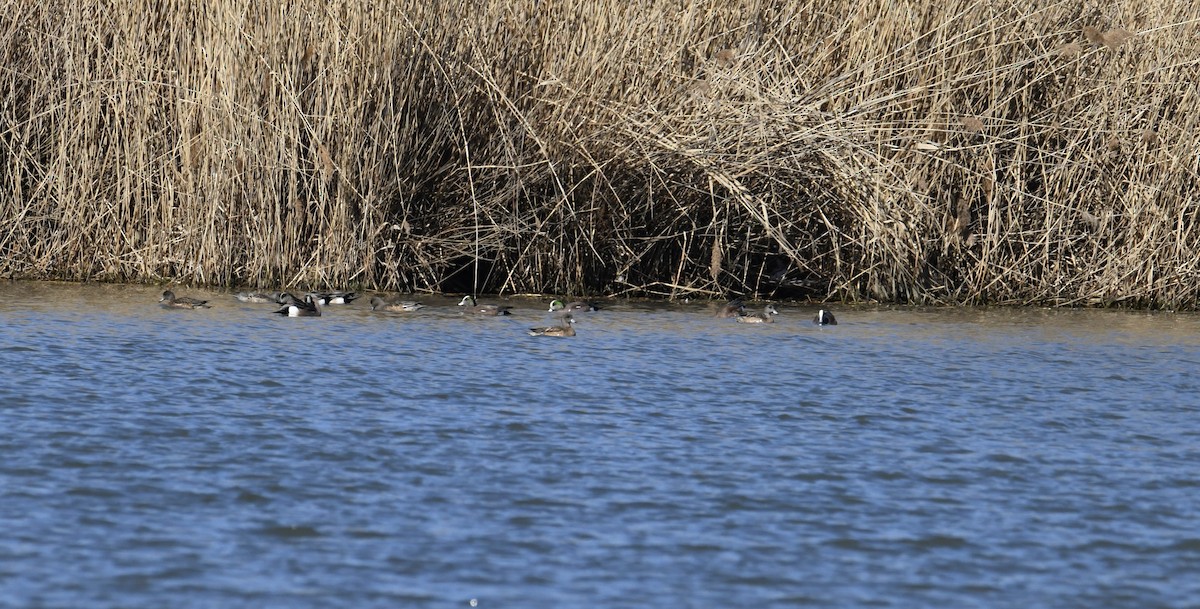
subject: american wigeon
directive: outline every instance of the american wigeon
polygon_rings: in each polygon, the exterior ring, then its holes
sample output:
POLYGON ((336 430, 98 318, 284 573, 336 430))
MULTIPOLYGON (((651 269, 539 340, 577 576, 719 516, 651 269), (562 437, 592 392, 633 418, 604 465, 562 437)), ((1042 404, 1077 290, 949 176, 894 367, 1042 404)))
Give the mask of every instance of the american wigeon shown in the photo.
POLYGON ((318 299, 314 298, 312 294, 308 294, 302 302, 290 294, 285 293, 280 298, 287 301, 281 308, 275 311, 276 314, 284 315, 290 317, 294 317, 321 316, 321 304, 318 299))
POLYGON ((577 335, 574 326, 574 319, 571 314, 565 313, 560 318, 560 324, 555 326, 532 328, 528 331, 529 335, 536 336, 570 337, 577 335))
POLYGON ((470 314, 486 316, 493 316, 510 315, 512 307, 507 305, 484 304, 480 305, 473 296, 466 294, 457 306, 465 307, 464 312, 470 314))
POLYGON ((419 302, 411 301, 403 301, 389 302, 378 296, 373 296, 370 301, 372 311, 382 311, 413 312, 419 310, 425 306, 419 302))
POLYGON ((821 308, 813 318, 813 323, 816 325, 837 325, 837 321, 833 314, 826 310, 822 309, 821 308))
POLYGON ((210 308, 206 300, 200 300, 188 297, 177 297, 170 289, 163 292, 159 302, 162 306, 168 308, 182 308, 187 309, 206 308, 210 308))
POLYGON ((721 318, 738 317, 746 313, 743 300, 740 297, 729 302, 717 309, 716 317, 721 318))
POLYGON ((594 303, 582 301, 574 301, 566 303, 561 300, 555 299, 550 303, 549 312, 565 311, 570 312, 590 312, 600 310, 594 303))
POLYGON ((239 292, 233 295, 239 302, 256 303, 279 303, 280 292, 262 292, 252 291, 250 292, 239 292))
POLYGON ((747 313, 737 317, 736 321, 740 323, 774 323, 773 317, 779 313, 774 304, 767 304, 761 313, 747 313))

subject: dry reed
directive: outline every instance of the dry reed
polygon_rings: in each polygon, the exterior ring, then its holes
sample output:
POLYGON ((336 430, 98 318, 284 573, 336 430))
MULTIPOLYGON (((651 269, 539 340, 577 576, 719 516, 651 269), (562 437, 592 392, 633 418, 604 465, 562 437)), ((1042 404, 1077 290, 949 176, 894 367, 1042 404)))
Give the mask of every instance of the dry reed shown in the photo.
POLYGON ((1184 1, 985 3, 686 1, 675 3, 540 0, 244 3, 117 0, 95 3, 7 1, 0 33, 0 273, 11 277, 350 287, 399 290, 602 293, 664 296, 753 294, 857 301, 1197 307, 1200 271, 1198 83, 1200 12, 1184 1))

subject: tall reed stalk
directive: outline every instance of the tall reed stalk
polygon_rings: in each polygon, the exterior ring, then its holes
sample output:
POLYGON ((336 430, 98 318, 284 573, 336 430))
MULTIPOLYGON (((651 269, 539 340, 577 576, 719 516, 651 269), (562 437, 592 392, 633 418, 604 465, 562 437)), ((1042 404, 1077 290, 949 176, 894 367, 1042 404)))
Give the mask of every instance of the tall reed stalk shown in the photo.
POLYGON ((13 277, 258 285, 355 286, 375 289, 731 296, 745 294, 918 303, 1015 303, 1197 307, 1200 281, 1200 84, 1200 8, 1184 0, 1005 2, 682 0, 671 2, 568 0, 201 2, 122 0, 87 2, 6 0, 0 21, 0 274, 13 277))

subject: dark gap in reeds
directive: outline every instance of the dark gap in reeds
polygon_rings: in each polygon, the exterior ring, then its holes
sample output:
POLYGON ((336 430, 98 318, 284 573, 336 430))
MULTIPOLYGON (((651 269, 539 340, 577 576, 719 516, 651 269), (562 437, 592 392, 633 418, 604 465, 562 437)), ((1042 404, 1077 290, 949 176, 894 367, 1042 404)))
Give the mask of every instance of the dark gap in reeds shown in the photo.
POLYGON ((889 3, 709 2, 669 5, 564 1, 337 3, 211 3, 181 8, 123 0, 96 5, 59 1, 9 3, 0 33, 0 274, 11 277, 448 291, 729 297, 734 294, 855 301, 1196 307, 1198 278, 1197 25, 1189 2, 1137 2, 1114 8, 1063 2, 1006 8, 964 1, 910 7, 901 17, 889 3))

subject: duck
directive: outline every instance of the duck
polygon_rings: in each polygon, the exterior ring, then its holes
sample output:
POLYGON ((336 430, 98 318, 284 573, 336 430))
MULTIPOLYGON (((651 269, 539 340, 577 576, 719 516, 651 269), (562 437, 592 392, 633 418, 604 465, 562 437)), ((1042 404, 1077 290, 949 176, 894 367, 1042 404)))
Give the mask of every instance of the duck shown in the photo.
POLYGON ((594 303, 582 301, 573 301, 565 304, 562 300, 555 299, 550 303, 549 312, 567 311, 568 312, 590 312, 600 310, 594 303))
POLYGON ((746 313, 736 317, 736 321, 740 323, 774 323, 773 317, 778 314, 777 308, 772 304, 767 304, 761 313, 746 313))
POLYGON ((164 308, 181 308, 185 309, 210 308, 207 300, 200 300, 184 296, 178 297, 170 290, 165 290, 162 295, 159 302, 164 308))
POLYGON ((816 314, 813 319, 813 323, 816 325, 837 325, 838 323, 833 314, 827 310, 821 309, 816 314))
POLYGON ((745 314, 745 309, 743 300, 739 298, 729 301, 729 302, 717 309, 716 318, 724 318, 739 317, 745 314))
POLYGON ((354 300, 360 297, 356 292, 333 291, 335 292, 312 292, 314 299, 318 301, 320 305, 332 305, 349 304, 354 300))
POLYGON ((425 306, 419 302, 411 301, 405 301, 389 302, 378 296, 373 296, 370 301, 372 311, 383 311, 414 312, 419 310, 425 306))
POLYGON ((282 305, 304 305, 305 301, 300 299, 288 292, 283 292, 278 295, 275 303, 282 305))
POLYGON ((507 305, 484 304, 480 305, 473 296, 467 294, 457 305, 465 308, 463 312, 477 315, 488 316, 495 316, 510 315, 512 307, 507 305))
POLYGON ((528 332, 530 336, 572 337, 576 335, 573 316, 568 313, 564 313, 560 318, 560 324, 554 326, 530 328, 528 332))
POLYGON ((280 292, 263 293, 265 292, 250 291, 252 292, 239 292, 233 295, 239 302, 256 303, 279 303, 280 292))
POLYGON ((305 299, 301 301, 290 294, 285 293, 281 298, 288 301, 280 308, 274 312, 277 314, 292 317, 322 316, 320 301, 311 294, 306 295, 305 299))

